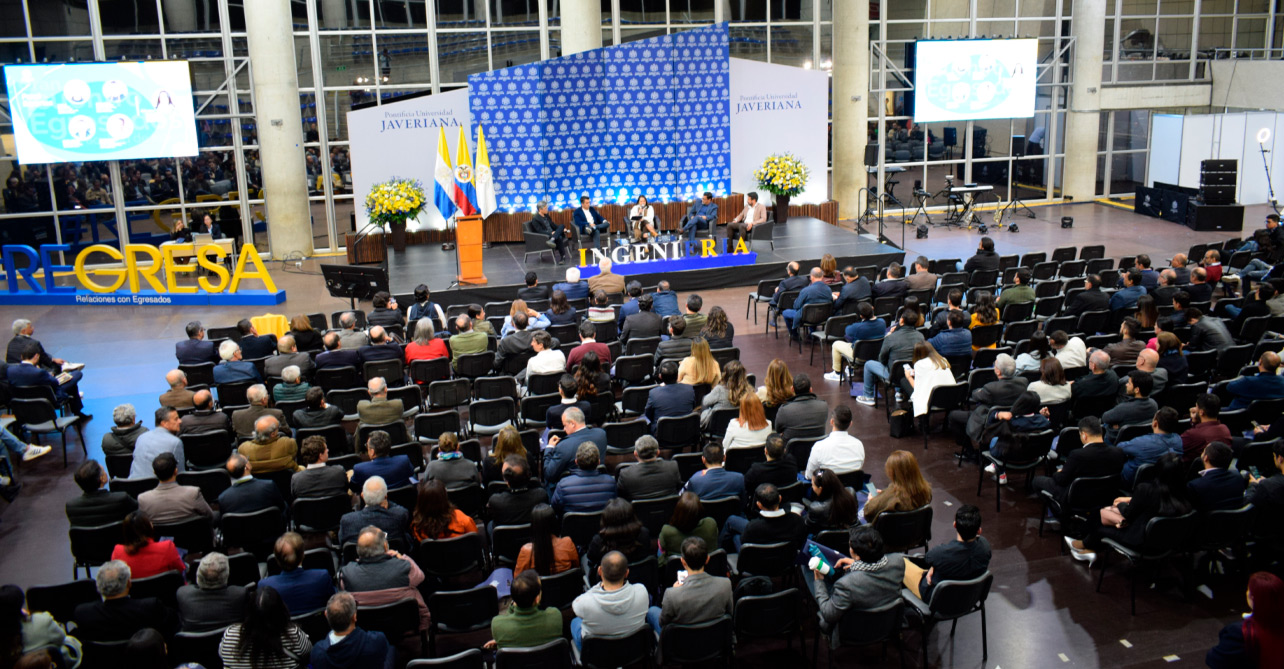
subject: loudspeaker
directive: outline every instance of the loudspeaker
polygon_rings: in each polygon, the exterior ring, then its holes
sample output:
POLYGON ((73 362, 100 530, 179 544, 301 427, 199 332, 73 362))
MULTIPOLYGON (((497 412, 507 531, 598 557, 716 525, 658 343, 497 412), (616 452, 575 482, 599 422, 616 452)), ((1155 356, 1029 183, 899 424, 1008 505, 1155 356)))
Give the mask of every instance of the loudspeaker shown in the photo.
POLYGON ((1217 186, 1234 185, 1236 174, 1233 172, 1205 172, 1201 174, 1201 185, 1207 186, 1212 185, 1217 186))
POLYGON ((1060 224, 1062 229, 1069 229, 1073 227, 1074 220, 1073 217, 1066 216, 1061 218, 1060 224))
POLYGON ((1226 231, 1242 231, 1243 225, 1244 206, 1240 205, 1213 205, 1205 203, 1190 202, 1186 210, 1186 217, 1184 222, 1189 228, 1199 231, 1217 230, 1226 231))
POLYGON ((928 238, 929 232, 929 227, 925 224, 919 224, 916 229, 916 239, 924 239, 928 238))
POLYGON ((877 144, 867 144, 865 148, 864 157, 864 164, 867 166, 877 166, 879 154, 881 146, 877 144))
POLYGON ((1237 170, 1237 160, 1233 159, 1210 159, 1201 161, 1201 171, 1208 172, 1226 172, 1235 173, 1237 170))
POLYGON ((1228 186, 1203 186, 1201 189, 1203 199, 1206 204, 1221 205, 1233 204, 1235 200, 1235 188, 1232 184, 1228 186))
POLYGON ((943 145, 948 147, 957 145, 957 129, 954 127, 945 127, 943 137, 943 145))

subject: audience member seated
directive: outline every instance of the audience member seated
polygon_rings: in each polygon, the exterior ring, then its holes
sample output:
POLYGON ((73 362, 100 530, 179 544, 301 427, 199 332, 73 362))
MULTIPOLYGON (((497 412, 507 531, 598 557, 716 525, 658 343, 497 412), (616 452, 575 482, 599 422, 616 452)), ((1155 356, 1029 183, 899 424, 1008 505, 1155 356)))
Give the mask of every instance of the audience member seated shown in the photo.
MULTIPOLYGON (((527 379, 535 375, 564 373, 567 369, 567 360, 562 351, 554 347, 554 340, 548 332, 540 330, 534 332, 531 338, 531 349, 535 354, 528 360, 525 368, 519 371, 515 376, 518 383, 525 384, 527 379)), ((581 326, 590 325, 586 323, 581 326)))
POLYGON ((472 321, 473 325, 473 329, 483 333, 490 337, 496 337, 498 334, 493 327, 486 316, 483 307, 479 304, 474 304, 467 305, 467 315, 472 321))
POLYGON ((538 300, 548 300, 551 296, 551 289, 546 285, 541 285, 535 271, 528 271, 524 277, 525 287, 518 289, 518 298, 528 302, 538 300))
POLYGON ((650 425, 651 432, 654 434, 658 428, 659 418, 687 416, 695 410, 694 389, 692 385, 679 383, 679 365, 670 359, 660 364, 658 376, 661 384, 650 390, 643 414, 650 425))
POLYGON ((166 380, 170 389, 159 396, 158 403, 162 406, 172 406, 176 408, 191 408, 194 404, 194 392, 187 389, 187 378, 185 373, 176 369, 166 373, 166 380))
MULTIPOLYGON (((1144 348, 1139 353, 1135 361, 1135 369, 1150 374, 1152 382, 1151 396, 1158 396, 1163 390, 1169 386, 1168 370, 1158 365, 1160 357, 1158 353, 1148 348, 1144 348)), ((1125 396, 1125 388, 1121 384, 1119 396, 1122 400, 1125 396)))
POLYGON ((405 346, 405 361, 408 366, 417 360, 430 360, 447 357, 450 353, 444 340, 437 337, 434 320, 425 318, 417 321, 412 341, 405 346))
POLYGON ((1246 595, 1250 613, 1227 624, 1220 632, 1218 645, 1207 652, 1205 662, 1212 669, 1233 669, 1252 666, 1263 667, 1284 665, 1284 615, 1279 607, 1280 596, 1284 589, 1284 582, 1270 572, 1260 571, 1249 576, 1246 595))
POLYGON ((849 556, 836 559, 839 554, 834 551, 820 547, 821 552, 826 554, 830 573, 827 575, 816 569, 804 570, 805 585, 815 598, 819 613, 821 629, 830 634, 838 634, 838 623, 846 612, 853 609, 875 609, 896 601, 905 578, 905 560, 900 554, 886 553, 881 535, 873 527, 861 526, 852 529, 849 538, 849 556))
POLYGON ((481 468, 481 480, 484 485, 504 480, 503 466, 508 457, 515 456, 526 462, 530 461, 530 454, 527 450, 516 427, 512 425, 505 425, 492 440, 490 453, 482 457, 481 468))
POLYGON ((999 271, 1000 261, 999 255, 994 251, 994 241, 987 236, 980 239, 977 252, 966 261, 959 270, 970 274, 978 269, 999 271))
POLYGON ((291 366, 298 367, 300 373, 305 376, 310 376, 315 366, 309 354, 300 352, 293 336, 287 335, 278 339, 278 354, 268 358, 264 362, 264 375, 269 376, 284 376, 284 370, 291 366))
POLYGON ((813 267, 809 274, 809 284, 799 294, 792 305, 780 312, 791 340, 797 340, 800 334, 795 331, 796 321, 806 305, 832 303, 834 299, 830 290, 829 285, 825 283, 823 271, 818 267, 813 267))
POLYGON ((909 286, 904 277, 904 267, 898 263, 892 262, 886 269, 886 279, 874 283, 872 287, 872 297, 875 299, 883 297, 902 297, 908 292, 909 286))
POLYGON ((307 392, 311 387, 309 383, 302 378, 299 367, 291 365, 283 369, 281 374, 282 382, 273 387, 273 398, 275 402, 292 402, 304 400, 307 392))
POLYGON ((342 341, 337 333, 331 332, 323 336, 324 351, 318 354, 315 360, 316 370, 335 367, 351 367, 355 369, 361 369, 360 355, 356 347, 341 348, 342 341))
POLYGON ((1142 545, 1149 520, 1158 517, 1171 517, 1185 514, 1192 508, 1187 496, 1186 469, 1177 451, 1163 454, 1156 463, 1158 475, 1150 480, 1137 484, 1131 496, 1120 496, 1111 505, 1102 509, 1099 514, 1089 514, 1087 535, 1082 539, 1074 539, 1068 534, 1065 538, 1074 559, 1091 563, 1096 559, 1098 550, 1105 548, 1103 540, 1109 538, 1125 546, 1137 548, 1142 545))
POLYGON ((1101 350, 1094 350, 1088 360, 1089 373, 1077 379, 1072 386, 1072 400, 1077 401, 1098 398, 1113 398, 1117 396, 1120 383, 1118 378, 1114 371, 1110 369, 1110 362, 1109 355, 1101 350))
POLYGON ((601 529, 594 536, 585 550, 585 561, 589 569, 595 568, 602 560, 604 555, 613 551, 621 552, 630 563, 642 560, 657 553, 657 542, 638 518, 631 502, 615 497, 602 510, 601 529))
MULTIPOLYGON (((915 418, 927 414, 931 393, 936 387, 946 385, 955 385, 955 379, 949 361, 928 342, 920 342, 915 345, 911 369, 907 370, 902 380, 901 392, 903 396, 908 394, 915 418)), ((964 354, 971 355, 970 350, 964 354)))
POLYGON ((971 316, 962 308, 963 298, 963 291, 957 288, 953 288, 947 293, 945 309, 940 310, 933 316, 928 336, 933 337, 948 327, 949 313, 960 312, 964 317, 965 327, 971 316))
MULTIPOLYGON (((554 296, 558 291, 562 292, 567 301, 588 298, 590 289, 587 282, 581 281, 579 268, 573 266, 566 269, 564 282, 558 283, 553 286, 554 296)), ((550 321, 555 324, 558 322, 550 316, 550 321)))
MULTIPOLYGON (((176 483, 177 471, 177 461, 172 453, 161 453, 153 461, 153 472, 159 483, 157 487, 138 496, 138 509, 156 525, 172 525, 198 517, 213 521, 213 512, 204 498, 199 487, 193 486, 181 486, 176 483)), ((135 567, 134 572, 139 573, 135 567)))
POLYGON ((547 505, 549 500, 546 490, 542 486, 533 485, 528 461, 524 456, 510 455, 504 458, 503 477, 508 489, 491 495, 487 503, 487 516, 495 526, 531 524, 532 509, 539 504, 547 505))
POLYGON ((616 550, 604 555, 598 570, 600 582, 572 602, 572 609, 576 616, 570 623, 572 639, 577 649, 582 648, 582 638, 622 638, 630 636, 647 624, 659 635, 661 608, 649 606, 650 597, 645 586, 639 583, 628 584, 629 562, 625 555, 616 550))
POLYGON ((369 344, 359 348, 358 353, 362 363, 404 359, 404 353, 400 345, 389 337, 383 327, 377 325, 369 329, 369 344))
POLYGON ((1209 350, 1221 350, 1234 345, 1233 337, 1222 320, 1212 316, 1205 316, 1198 308, 1192 307, 1187 309, 1184 315, 1191 328, 1190 340, 1185 349, 1189 352, 1197 352, 1209 350))
POLYGON ((353 594, 359 606, 367 607, 388 604, 411 597, 418 603, 420 614, 420 632, 424 631, 429 623, 428 611, 418 587, 424 580, 424 574, 410 557, 390 548, 388 544, 388 533, 376 526, 371 525, 363 528, 357 538, 357 560, 344 565, 338 573, 342 589, 353 594))
POLYGON ((591 352, 595 353, 601 361, 609 366, 611 359, 611 354, 608 345, 596 342, 596 327, 591 323, 587 321, 580 324, 579 329, 580 344, 571 350, 570 354, 565 359, 564 368, 574 368, 579 364, 586 353, 591 352))
POLYGON ((319 386, 310 387, 305 396, 306 408, 296 409, 292 416, 293 425, 297 428, 316 428, 342 424, 343 412, 339 407, 328 405, 325 400, 324 392, 319 386))
POLYGON ((563 415, 568 409, 575 408, 579 409, 583 415, 588 415, 592 409, 588 400, 577 397, 581 391, 576 377, 564 373, 559 379, 558 388, 560 399, 559 404, 553 406, 548 409, 545 419, 546 426, 549 431, 566 429, 563 422, 563 415))
POLYGON ((753 488, 753 500, 758 513, 756 518, 750 520, 736 514, 728 518, 722 541, 723 546, 729 551, 738 552, 743 544, 767 545, 777 543, 789 543, 792 549, 800 549, 809 533, 802 517, 782 507, 783 499, 776 484, 762 483, 753 488))
POLYGON ((661 565, 681 554, 683 542, 690 537, 699 537, 709 546, 717 546, 719 529, 716 521, 705 514, 699 497, 691 492, 684 492, 680 496, 668 521, 662 527, 658 540, 661 565))
POLYGON ((1216 394, 1206 393, 1197 396, 1195 405, 1189 409, 1191 426, 1181 433, 1183 460, 1189 463, 1201 457, 1207 445, 1213 442, 1231 443, 1231 433, 1227 426, 1221 423, 1219 419, 1221 406, 1220 398, 1216 394))
POLYGON ((732 497, 743 498, 745 491, 743 474, 724 469, 724 452, 721 444, 707 444, 702 451, 703 470, 693 475, 683 489, 696 494, 704 501, 717 500, 732 497))
MULTIPOLYGON (((923 335, 909 323, 917 318, 917 312, 903 307, 898 314, 897 321, 889 332, 884 336, 877 360, 865 361, 863 375, 863 392, 855 398, 858 403, 871 407, 876 405, 875 390, 875 379, 886 381, 890 378, 890 366, 893 362, 912 359, 915 345, 924 340, 923 335)), ((787 435, 786 439, 793 438, 787 435)))
POLYGON ((975 408, 971 411, 960 409, 951 411, 948 415, 948 426, 962 446, 965 439, 968 444, 979 444, 992 408, 998 406, 1012 406, 1019 395, 1027 390, 1028 380, 1015 374, 1015 360, 1008 354, 1000 354, 996 357, 994 368, 996 379, 972 391, 971 400, 975 408))
POLYGON ((569 537, 556 535, 560 524, 553 508, 545 503, 539 503, 530 509, 531 534, 532 540, 521 547, 514 569, 514 573, 521 574, 532 569, 542 576, 551 576, 580 566, 580 559, 573 540, 569 537))
POLYGON ((254 478, 249 460, 238 453, 233 453, 225 465, 231 480, 231 486, 219 494, 218 501, 220 513, 224 517, 228 514, 247 514, 274 507, 285 513, 287 505, 278 488, 273 482, 254 478))
POLYGON ((698 336, 703 337, 708 343, 710 348, 714 350, 734 347, 734 326, 729 321, 725 310, 720 306, 715 305, 710 309, 707 320, 698 332, 698 336))
POLYGON ((787 441, 797 438, 824 438, 829 411, 827 403, 817 397, 813 391, 809 376, 803 372, 793 377, 793 396, 778 408, 774 424, 775 429, 787 441))
POLYGON ((272 356, 276 353, 277 347, 274 335, 260 335, 249 319, 241 319, 236 326, 241 333, 241 337, 238 342, 245 359, 250 360, 272 356))
POLYGON ((865 362, 854 358, 854 344, 860 341, 882 339, 886 331, 886 324, 882 318, 876 318, 872 306, 867 302, 861 302, 854 308, 859 320, 845 328, 843 340, 833 342, 831 349, 833 371, 825 374, 824 378, 828 381, 837 382, 841 381, 841 374, 845 360, 852 360, 854 365, 859 365, 865 362))
POLYGON ((513 331, 512 319, 515 314, 520 313, 526 314, 528 322, 528 328, 532 330, 541 330, 546 329, 549 325, 548 318, 541 313, 527 307, 526 302, 520 298, 511 302, 509 314, 505 318, 499 333, 499 337, 505 337, 513 331))
POLYGON ((233 429, 230 417, 225 413, 215 408, 211 392, 205 389, 196 392, 194 399, 194 411, 180 418, 179 436, 200 434, 217 430, 223 430, 232 435, 233 429))
POLYGON ((189 339, 176 343, 175 348, 176 357, 179 365, 198 365, 210 362, 216 362, 220 359, 213 343, 205 339, 206 330, 199 321, 190 321, 184 328, 189 339))
MULTIPOLYGON (((1143 465, 1156 463, 1165 455, 1169 453, 1182 454, 1182 445, 1178 431, 1180 427, 1176 410, 1170 407, 1165 407, 1153 414, 1151 425, 1152 432, 1119 444, 1120 448, 1128 458, 1121 472, 1125 482, 1129 484, 1133 483, 1137 470, 1143 465)), ((1105 426, 1108 435, 1109 427, 1105 426)), ((1103 424, 1107 421, 1103 417, 1103 424)))
POLYGON ((377 291, 372 298, 372 310, 367 316, 367 324, 371 326, 405 326, 406 322, 404 314, 399 310, 396 300, 386 291, 377 291))
POLYGON ((1141 328, 1139 323, 1136 319, 1130 317, 1123 319, 1118 332, 1122 337, 1122 341, 1111 344, 1103 350, 1110 356, 1110 365, 1134 364, 1138 355, 1145 347, 1145 341, 1141 339, 1141 328))
POLYGON ((563 429, 567 432, 565 437, 551 436, 543 452, 543 470, 546 484, 551 489, 575 462, 579 446, 585 443, 602 444, 599 448, 599 462, 601 458, 601 452, 607 443, 606 434, 602 428, 587 426, 584 413, 579 408, 569 407, 562 414, 563 429))
POLYGON ((658 367, 663 361, 672 360, 682 360, 689 356, 693 339, 685 336, 686 328, 686 320, 678 316, 669 316, 666 321, 668 339, 660 342, 654 354, 654 362, 658 367))
POLYGON ((653 311, 654 299, 651 294, 642 294, 636 300, 637 312, 624 317, 620 337, 621 342, 626 344, 632 338, 648 338, 660 336, 666 325, 663 317, 653 311))
POLYGON ((1109 297, 1109 307, 1112 312, 1136 308, 1138 297, 1146 294, 1147 290, 1142 284, 1142 276, 1140 271, 1134 268, 1124 273, 1120 280, 1123 287, 1109 297))
POLYGON ((220 345, 219 352, 223 362, 215 366, 213 373, 215 384, 221 384, 251 381, 258 382, 262 379, 256 367, 253 363, 242 359, 242 352, 237 343, 227 339, 220 345))
POLYGON ((1284 377, 1278 373, 1281 360, 1279 354, 1272 351, 1265 351, 1259 359, 1256 374, 1235 379, 1228 384, 1227 389, 1235 398, 1228 408, 1232 410, 1248 407, 1252 401, 1284 398, 1284 377))
POLYGON ((322 436, 310 436, 304 439, 300 454, 304 468, 292 475, 290 484, 292 497, 296 500, 302 498, 324 498, 348 494, 348 478, 343 467, 336 466, 332 467, 327 464, 329 453, 327 444, 322 436))
POLYGON ((798 467, 792 456, 786 454, 784 439, 778 434, 772 433, 767 436, 764 447, 766 461, 754 463, 744 475, 746 492, 751 494, 763 483, 770 483, 778 488, 786 486, 798 481, 798 467))
POLYGON ((1239 472, 1230 471, 1229 467, 1234 459, 1233 451, 1228 444, 1220 442, 1212 442, 1205 447, 1201 456, 1202 468, 1197 476, 1187 484, 1189 500, 1198 511, 1229 510, 1241 508, 1244 504, 1244 496, 1247 482, 1239 472))
POLYGON ((152 464, 156 457, 163 453, 170 453, 175 457, 179 473, 185 471, 185 458, 182 441, 176 436, 181 426, 181 422, 176 409, 163 406, 155 411, 155 427, 136 439, 129 479, 149 478, 153 475, 152 464))
POLYGON ((287 532, 275 541, 274 556, 281 569, 281 573, 263 578, 258 583, 258 589, 271 588, 276 589, 293 617, 315 611, 325 606, 328 598, 336 591, 329 572, 323 569, 304 569, 300 568, 304 553, 304 543, 301 535, 294 532, 287 532))
POLYGON ((1059 503, 1065 505, 1070 484, 1079 478, 1120 475, 1128 457, 1119 447, 1106 445, 1100 418, 1089 416, 1078 421, 1078 436, 1082 447, 1072 450, 1069 454, 1058 453, 1064 460, 1064 464, 1051 476, 1035 476, 1031 483, 1035 490, 1050 492, 1059 503))
POLYGON ((1063 331, 1059 330, 1053 332, 1050 336, 1049 341, 1050 347, 1064 370, 1088 366, 1088 360, 1086 347, 1083 340, 1077 336, 1070 336, 1063 331))
POLYGON ((693 293, 687 298, 682 316, 686 322, 685 336, 691 338, 696 338, 707 322, 707 316, 699 312, 703 306, 703 300, 700 295, 693 293))
POLYGON ((732 612, 732 587, 730 579, 705 573, 705 568, 711 543, 698 536, 691 536, 682 541, 680 559, 686 575, 665 592, 660 622, 662 626, 671 624, 694 625, 709 622, 721 616, 730 616, 732 612))
POLYGON ((805 520, 808 530, 814 532, 831 529, 846 529, 858 522, 858 507, 854 493, 844 486, 842 482, 832 470, 823 468, 815 470, 811 478, 811 500, 807 501, 805 508, 805 520))
POLYGON ((341 348, 347 350, 356 350, 369 344, 369 339, 366 333, 356 327, 356 318, 354 312, 346 312, 340 315, 339 328, 339 339, 341 348))
POLYGON ((147 514, 141 511, 134 511, 125 517, 122 543, 114 546, 111 556, 112 561, 121 561, 128 565, 133 576, 143 579, 170 571, 177 571, 185 575, 186 566, 172 541, 157 541, 154 527, 147 514))
POLYGON ((1128 374, 1123 384, 1126 399, 1105 412, 1101 416, 1106 432, 1106 442, 1116 444, 1119 431, 1125 426, 1143 424, 1153 417, 1158 409, 1157 403, 1150 397, 1153 381, 1149 374, 1143 371, 1135 370, 1128 374))
POLYGON ((416 506, 409 526, 416 543, 421 541, 446 539, 477 532, 476 523, 465 513, 453 505, 448 496, 446 486, 439 480, 428 480, 418 485, 416 506))
POLYGON ((138 505, 135 499, 126 493, 109 491, 106 487, 109 481, 108 473, 94 460, 87 460, 77 467, 74 474, 74 480, 83 493, 65 502, 65 511, 70 527, 95 527, 124 520, 127 515, 137 510, 138 505))
POLYGON ((599 289, 591 292, 589 299, 589 306, 585 322, 590 323, 616 323, 617 319, 617 315, 615 310, 611 305, 607 292, 599 289))
POLYGON ((810 452, 810 456, 806 465, 804 475, 808 480, 812 479, 817 471, 823 468, 831 471, 836 474, 845 474, 862 470, 865 457, 864 445, 861 441, 848 433, 853 418, 851 409, 845 405, 838 405, 829 415, 829 426, 831 430, 828 435, 814 444, 810 452))
POLYGON ((539 574, 533 570, 518 573, 513 579, 510 588, 511 602, 506 610, 491 619, 491 640, 484 645, 484 649, 493 650, 509 648, 531 648, 562 639, 563 614, 556 608, 538 608, 541 601, 541 582, 539 574))
MULTIPOLYGON (((478 468, 478 464, 464 457, 459 450, 458 436, 452 432, 447 432, 440 435, 436 457, 428 465, 422 476, 424 481, 440 481, 444 486, 452 488, 459 487, 472 483, 481 484, 481 478, 478 468)), ((406 464, 410 464, 406 456, 397 456, 397 458, 404 459, 406 464)))
POLYGON ((132 455, 138 438, 148 431, 136 417, 135 408, 132 404, 127 404, 116 405, 112 413, 114 423, 109 432, 103 435, 101 445, 104 455, 132 455))
POLYGON ((176 594, 181 626, 184 632, 193 633, 210 632, 236 623, 244 619, 247 600, 247 589, 241 586, 229 586, 229 565, 227 557, 223 553, 212 552, 205 555, 200 561, 196 573, 196 583, 181 586, 176 594))
POLYGON ((232 426, 237 437, 251 438, 254 434, 255 426, 260 419, 266 416, 270 416, 277 420, 278 425, 285 423, 284 414, 278 409, 268 407, 268 394, 266 388, 263 384, 255 384, 248 389, 247 393, 248 407, 234 411, 232 415, 232 426))
POLYGON ((313 646, 310 655, 312 669, 346 669, 371 668, 393 669, 397 650, 386 638, 382 632, 364 630, 357 626, 357 602, 352 594, 345 592, 333 594, 326 606, 325 617, 331 632, 313 646))
POLYGON ((594 351, 588 351, 582 358, 578 368, 574 373, 577 384, 577 394, 582 399, 586 399, 592 395, 613 395, 611 375, 603 369, 603 365, 594 351))
POLYGON ((357 406, 359 419, 362 424, 369 425, 383 425, 401 422, 404 411, 402 399, 388 399, 388 382, 382 377, 375 377, 367 382, 367 390, 370 396, 370 400, 360 400, 357 406))
MULTIPOLYGON (((532 343, 535 332, 528 328, 528 320, 525 314, 519 313, 514 315, 512 320, 513 328, 512 332, 499 341, 495 355, 494 370, 502 370, 504 366, 504 359, 512 357, 518 357, 532 350, 532 343)), ((519 382, 525 377, 525 369, 518 374, 519 382)))
POLYGON ((294 316, 290 322, 291 329, 289 334, 294 340, 297 350, 305 352, 314 351, 319 351, 323 349, 323 334, 312 327, 311 322, 307 315, 301 313, 294 316))
POLYGON ((8 382, 12 386, 45 386, 51 390, 58 405, 65 404, 79 417, 86 420, 92 419, 92 415, 84 413, 81 395, 78 389, 78 383, 81 378, 81 371, 70 372, 70 380, 61 384, 49 368, 38 365, 42 350, 37 342, 30 342, 22 351, 20 364, 9 363, 6 370, 8 382))
POLYGON ((558 481, 551 497, 552 506, 560 513, 571 512, 594 512, 602 510, 609 501, 616 498, 616 482, 614 478, 598 469, 600 461, 600 449, 594 442, 582 442, 577 448, 575 454, 575 468, 571 469, 570 474, 558 481))
POLYGON ((76 626, 76 638, 83 642, 90 641, 119 641, 128 639, 138 630, 147 628, 156 629, 169 639, 180 629, 177 615, 157 598, 130 598, 131 572, 129 565, 119 560, 110 560, 99 567, 95 579, 98 593, 103 601, 82 603, 76 606, 72 620, 76 626))
MULTIPOLYGON (((1181 289, 1179 280, 1179 276, 1174 269, 1166 269, 1160 272, 1158 285, 1152 289, 1148 289, 1148 295, 1153 296, 1156 304, 1161 305, 1171 304, 1173 298, 1181 289)), ((1187 272, 1186 277, 1188 282, 1189 275, 1187 272)), ((1176 261, 1176 255, 1173 260, 1176 261)))
POLYGON ((979 577, 988 570, 992 552, 989 540, 981 536, 981 515, 978 507, 965 503, 956 512, 953 525, 956 535, 954 540, 936 546, 928 550, 924 558, 917 561, 908 557, 904 558, 904 586, 922 601, 929 602, 935 585, 945 581, 962 581, 979 577))
MULTIPOLYGON (((980 440, 981 448, 987 449, 994 458, 1019 462, 1028 461, 1047 454, 1043 452, 1029 452, 1026 448, 1027 442, 1021 437, 1052 428, 1049 409, 1041 406, 1038 394, 1027 390, 1019 395, 1009 410, 992 410, 987 419, 987 424, 980 440)), ((996 476, 1000 485, 1007 485, 1007 479, 1004 466, 991 463, 984 466, 985 473, 996 476)))
POLYGON ((934 336, 928 341, 941 356, 957 356, 972 355, 972 333, 968 328, 965 313, 959 310, 950 310, 947 317, 947 329, 943 330, 934 336))
POLYGON ((304 663, 304 658, 309 658, 312 645, 310 639, 302 628, 290 620, 288 611, 281 596, 273 588, 260 586, 250 596, 243 622, 228 627, 219 646, 219 655, 225 669, 247 669, 295 667, 304 663))
POLYGON ((1233 318, 1232 327, 1237 331, 1241 330, 1246 320, 1250 318, 1273 315, 1268 302, 1276 297, 1277 291, 1270 283, 1262 282, 1258 286, 1255 292, 1247 298, 1242 307, 1228 304, 1226 308, 1226 313, 1233 318))
MULTIPOLYGON (((708 342, 701 337, 696 336, 692 340, 690 354, 680 362, 678 369, 678 383, 696 386, 701 385, 715 387, 721 382, 722 375, 719 364, 711 355, 708 342)), ((687 332, 691 332, 691 325, 687 324, 687 332)))
POLYGON ((482 331, 474 329, 474 322, 465 314, 461 314, 456 319, 457 334, 450 337, 449 344, 452 360, 452 368, 458 372, 458 360, 461 356, 484 352, 488 350, 488 335, 482 331))
POLYGON ((1179 338, 1173 332, 1161 332, 1156 339, 1156 350, 1160 356, 1156 367, 1164 369, 1167 373, 1169 386, 1188 383, 1189 366, 1182 351, 1183 346, 1179 338))
POLYGON ((1015 274, 1015 285, 1002 290, 996 304, 1000 310, 1011 304, 1021 304, 1034 302, 1036 298, 1034 290, 1031 286, 1032 274, 1030 268, 1020 267, 1015 274))
MULTIPOLYGON (((739 400, 739 415, 731 419, 727 426, 722 442, 724 451, 742 448, 761 448, 773 431, 771 423, 766 419, 763 405, 751 388, 746 383, 746 392, 739 400)), ((729 371, 734 366, 744 369, 736 360, 728 364, 729 371)))
POLYGON ((340 545, 356 541, 363 527, 374 526, 385 532, 390 540, 396 541, 402 546, 413 546, 409 530, 411 517, 409 510, 388 501, 387 497, 388 485, 382 477, 372 476, 365 480, 360 492, 364 508, 343 515, 340 522, 339 539, 340 545))
POLYGON ((632 501, 665 497, 675 494, 682 488, 683 483, 680 477, 677 463, 659 458, 659 444, 651 435, 643 435, 636 440, 634 448, 637 463, 617 470, 617 493, 621 498, 632 501))
POLYGON ((253 440, 242 443, 238 448, 238 452, 247 458, 254 469, 261 474, 271 473, 284 470, 289 471, 298 471, 302 467, 297 464, 298 446, 294 439, 281 434, 280 424, 274 416, 263 416, 256 421, 253 440))
MULTIPOLYGON (((968 328, 973 329, 980 327, 997 325, 1001 324, 999 311, 995 303, 992 292, 985 290, 976 292, 975 301, 969 309, 971 315, 968 328)), ((973 344, 973 351, 979 350, 980 347, 973 344)), ((987 347, 995 348, 997 343, 992 343, 987 347)), ((917 319, 917 312, 913 315, 917 319)))
POLYGON ((885 472, 890 484, 885 490, 879 490, 869 498, 862 510, 862 515, 866 523, 874 523, 878 515, 885 511, 909 511, 917 509, 932 501, 932 489, 922 475, 916 459, 912 453, 902 450, 896 450, 888 457, 885 464, 885 472))

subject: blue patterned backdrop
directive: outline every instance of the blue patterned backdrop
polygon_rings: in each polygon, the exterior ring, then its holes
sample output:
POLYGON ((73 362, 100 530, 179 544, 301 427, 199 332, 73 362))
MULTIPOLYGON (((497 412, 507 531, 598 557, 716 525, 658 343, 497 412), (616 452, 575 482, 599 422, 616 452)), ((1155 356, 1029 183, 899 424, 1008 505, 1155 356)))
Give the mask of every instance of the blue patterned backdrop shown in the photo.
POLYGON ((537 200, 548 199, 555 208, 577 205, 580 195, 590 195, 596 202, 632 200, 640 193, 659 201, 690 199, 707 190, 723 196, 730 190, 730 138, 728 26, 723 24, 469 76, 473 138, 479 124, 484 124, 500 210, 530 209, 537 200))

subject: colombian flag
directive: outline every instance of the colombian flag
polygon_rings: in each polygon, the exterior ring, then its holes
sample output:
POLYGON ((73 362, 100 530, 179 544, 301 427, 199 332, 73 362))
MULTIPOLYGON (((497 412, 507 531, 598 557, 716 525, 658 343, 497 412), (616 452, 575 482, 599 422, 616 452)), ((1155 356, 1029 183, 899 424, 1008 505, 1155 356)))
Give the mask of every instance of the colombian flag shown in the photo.
POLYGON ((467 136, 462 124, 459 128, 459 142, 454 173, 455 180, 452 195, 452 200, 457 208, 460 215, 469 216, 478 214, 477 198, 472 163, 467 144, 467 136))
POLYGON ((455 190, 453 168, 450 160, 447 140, 443 126, 439 130, 439 139, 434 174, 434 203, 444 219, 450 219, 457 210, 452 197, 455 190))

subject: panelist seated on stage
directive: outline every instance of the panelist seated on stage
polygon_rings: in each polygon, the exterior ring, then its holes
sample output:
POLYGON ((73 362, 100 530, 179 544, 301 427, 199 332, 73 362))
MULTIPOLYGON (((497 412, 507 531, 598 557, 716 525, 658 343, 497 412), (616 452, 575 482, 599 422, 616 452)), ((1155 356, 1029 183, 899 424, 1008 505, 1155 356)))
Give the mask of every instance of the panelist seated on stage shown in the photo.
MULTIPOLYGON (((536 206, 536 212, 529 222, 530 231, 539 234, 544 235, 549 238, 546 244, 555 249, 558 263, 564 263, 567 259, 567 248, 566 244, 567 234, 566 228, 553 222, 549 214, 547 201, 539 201, 536 206)), ((533 299, 547 299, 545 298, 529 298, 533 299)))
POLYGON ((691 205, 683 222, 682 229, 688 240, 694 240, 696 233, 700 230, 708 230, 717 225, 718 211, 718 205, 713 200, 713 193, 705 192, 700 200, 691 205))
POLYGON ((195 218, 190 226, 181 218, 175 221, 174 227, 170 234, 171 240, 192 243, 194 234, 210 234, 213 239, 221 239, 225 237, 219 225, 210 214, 206 213, 198 219, 195 218))
POLYGON ((644 195, 639 194, 635 203, 629 210, 629 224, 634 241, 644 241, 655 238, 658 234, 654 208, 649 203, 648 198, 644 195))
POLYGON ((591 234, 594 247, 600 247, 600 237, 602 233, 608 233, 610 224, 591 204, 591 198, 583 195, 580 199, 581 206, 574 211, 572 221, 582 237, 591 234))
POLYGON ((755 192, 749 192, 747 196, 745 208, 734 218, 727 228, 727 234, 728 244, 733 248, 738 238, 748 239, 753 226, 766 222, 766 206, 759 201, 759 195, 755 192))

